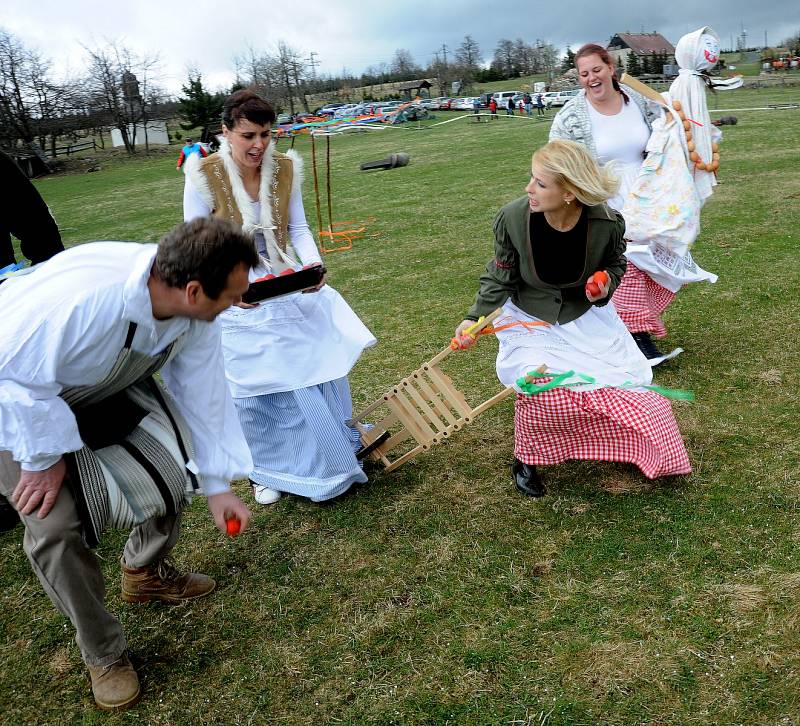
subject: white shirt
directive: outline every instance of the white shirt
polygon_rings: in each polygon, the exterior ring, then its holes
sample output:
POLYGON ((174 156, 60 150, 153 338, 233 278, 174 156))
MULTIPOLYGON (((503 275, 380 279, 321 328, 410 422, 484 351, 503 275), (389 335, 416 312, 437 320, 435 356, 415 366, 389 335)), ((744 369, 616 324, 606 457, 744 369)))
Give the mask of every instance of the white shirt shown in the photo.
MULTIPOLYGON (((319 384, 346 376, 355 364, 364 348, 375 344, 375 338, 338 292, 326 284, 320 291, 310 294, 296 293, 263 301, 256 308, 246 309, 233 306, 219 317, 226 374, 233 398, 241 398, 294 390, 319 384)), ((292 247, 303 264, 319 262, 320 256, 306 220, 301 194, 291 193, 288 207, 288 229, 292 247)), ((184 197, 184 221, 211 214, 211 210, 192 184, 190 177, 186 175, 184 197)), ((255 236, 259 251, 263 254, 266 248, 263 236, 259 231, 255 236)), ((251 200, 253 219, 260 219, 260 203, 251 200)), ((258 276, 257 272, 251 271, 251 280, 258 276)))
POLYGON ((201 483, 206 496, 229 490, 229 480, 246 476, 252 471, 252 461, 225 379, 218 323, 178 317, 156 322, 147 285, 157 245, 100 241, 71 248, 26 274, 12 279, 0 286, 0 443, 0 450, 8 450, 26 471, 40 471, 52 466, 63 454, 83 448, 73 412, 58 394, 66 387, 90 385, 101 381, 110 371, 124 345, 130 321, 138 325, 132 344, 133 350, 155 356, 185 332, 186 338, 179 352, 161 369, 161 376, 191 430, 201 483))
MULTIPOLYGON (((319 251, 312 235, 306 219, 302 198, 301 194, 291 193, 288 208, 288 230, 292 246, 299 260, 304 265, 322 262, 319 251)), ((189 221, 196 218, 210 216, 212 210, 198 192, 190 178, 186 175, 185 180, 183 204, 184 221, 189 221)), ((262 232, 257 232, 255 236, 256 245, 259 253, 263 255, 266 253, 266 246, 262 232)), ((261 202, 250 200, 254 220, 260 218, 261 202)))
POLYGON ((609 206, 617 210, 621 210, 626 196, 641 167, 644 157, 644 152, 650 137, 650 130, 637 104, 632 101, 627 104, 623 102, 620 112, 610 116, 599 113, 591 104, 587 103, 593 138, 597 152, 597 159, 601 166, 613 161, 613 168, 620 181, 620 188, 616 196, 608 201, 609 206))

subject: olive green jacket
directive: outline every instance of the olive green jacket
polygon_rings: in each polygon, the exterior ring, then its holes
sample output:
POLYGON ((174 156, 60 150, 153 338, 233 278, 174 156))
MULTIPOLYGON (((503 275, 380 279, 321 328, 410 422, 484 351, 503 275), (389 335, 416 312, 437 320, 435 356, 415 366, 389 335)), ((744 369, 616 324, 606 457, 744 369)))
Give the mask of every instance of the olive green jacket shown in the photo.
POLYGON ((622 215, 604 204, 587 207, 588 225, 585 263, 581 275, 575 281, 559 286, 543 282, 537 275, 532 256, 532 246, 537 240, 530 240, 530 210, 528 196, 503 206, 494 222, 495 244, 495 257, 488 263, 480 281, 480 288, 475 301, 465 318, 475 320, 501 306, 509 297, 515 305, 531 316, 552 323, 564 324, 579 318, 593 305, 606 305, 625 272, 627 262, 624 255, 626 244, 624 237, 625 225, 622 215), (608 296, 594 303, 588 301, 585 294, 585 285, 589 277, 598 270, 606 270, 610 276, 608 296))

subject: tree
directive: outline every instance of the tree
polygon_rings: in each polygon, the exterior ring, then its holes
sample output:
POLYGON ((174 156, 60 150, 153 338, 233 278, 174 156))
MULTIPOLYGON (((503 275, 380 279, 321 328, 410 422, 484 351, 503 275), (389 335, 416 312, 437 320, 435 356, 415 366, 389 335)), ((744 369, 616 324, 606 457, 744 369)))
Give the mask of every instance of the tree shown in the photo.
POLYGON ((207 141, 210 128, 217 128, 223 109, 224 98, 221 93, 210 93, 203 87, 201 75, 196 69, 190 69, 188 75, 188 83, 182 87, 183 97, 178 99, 179 107, 178 115, 181 121, 181 129, 188 130, 198 127, 202 128, 201 141, 207 141))
POLYGON ((566 53, 562 60, 561 65, 561 72, 564 73, 574 68, 575 68, 575 54, 568 45, 566 53))
POLYGON ((148 121, 147 99, 152 95, 151 79, 160 62, 158 55, 139 57, 123 45, 110 41, 104 47, 86 48, 89 58, 89 67, 85 85, 88 93, 88 105, 106 116, 107 122, 118 129, 127 152, 133 155, 136 151, 137 124, 148 121))
POLYGON ((420 75, 420 69, 415 63, 409 51, 405 49, 397 49, 390 64, 390 70, 394 80, 401 81, 414 79, 420 75))
POLYGON ((464 39, 455 52, 455 65, 452 72, 455 77, 460 77, 462 84, 462 89, 468 89, 480 71, 480 49, 478 44, 469 34, 464 36, 464 39))
POLYGON ((635 52, 631 51, 628 54, 626 65, 626 71, 629 75, 633 76, 637 76, 641 74, 641 66, 638 57, 635 52))
POLYGON ((473 74, 480 68, 480 49, 478 43, 473 39, 471 35, 467 34, 455 52, 456 63, 464 69, 473 74))
POLYGON ((494 52, 493 59, 491 65, 497 69, 502 74, 504 78, 510 78, 518 75, 515 66, 515 47, 513 41, 504 38, 499 40, 494 52))
POLYGON ((7 146, 14 146, 20 141, 35 153, 47 167, 48 163, 37 141, 43 145, 47 126, 47 116, 57 113, 54 105, 58 90, 50 79, 50 62, 42 57, 37 51, 28 48, 17 38, 0 28, 0 140, 7 146))

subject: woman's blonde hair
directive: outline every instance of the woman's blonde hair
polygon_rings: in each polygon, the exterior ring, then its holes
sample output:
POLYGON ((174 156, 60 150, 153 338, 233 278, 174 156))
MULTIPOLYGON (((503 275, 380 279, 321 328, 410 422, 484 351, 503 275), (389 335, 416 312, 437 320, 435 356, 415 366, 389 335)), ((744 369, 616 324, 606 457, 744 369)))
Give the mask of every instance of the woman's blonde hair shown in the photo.
POLYGON ((567 140, 554 140, 537 150, 533 155, 532 162, 551 176, 558 185, 575 196, 584 205, 591 206, 601 203, 614 196, 619 188, 619 182, 609 167, 600 167, 583 144, 567 140))

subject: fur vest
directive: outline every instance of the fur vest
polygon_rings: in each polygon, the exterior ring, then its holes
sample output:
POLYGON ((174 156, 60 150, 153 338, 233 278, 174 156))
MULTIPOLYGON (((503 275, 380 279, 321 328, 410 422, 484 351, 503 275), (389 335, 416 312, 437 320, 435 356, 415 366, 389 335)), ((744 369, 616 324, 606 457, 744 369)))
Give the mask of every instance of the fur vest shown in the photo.
POLYGON ((240 172, 232 156, 228 142, 223 139, 218 153, 205 158, 193 155, 186 161, 186 172, 195 188, 212 211, 213 216, 228 219, 241 226, 244 232, 251 234, 262 232, 269 249, 272 240, 285 252, 289 241, 288 224, 289 201, 291 194, 301 194, 303 174, 303 161, 296 151, 290 149, 284 154, 276 151, 274 142, 269 145, 262 160, 260 185, 258 199, 260 203, 260 219, 253 214, 251 200, 245 189, 240 172))

